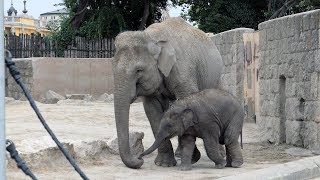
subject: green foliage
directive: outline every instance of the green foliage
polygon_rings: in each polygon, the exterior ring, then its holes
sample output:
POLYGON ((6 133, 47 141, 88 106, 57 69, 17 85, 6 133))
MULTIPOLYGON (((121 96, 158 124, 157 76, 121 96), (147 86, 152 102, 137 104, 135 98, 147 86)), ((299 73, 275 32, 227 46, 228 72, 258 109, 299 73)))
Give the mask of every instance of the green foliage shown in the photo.
POLYGON ((70 24, 69 19, 63 19, 61 23, 61 27, 60 31, 55 32, 51 34, 50 38, 55 42, 57 42, 56 51, 58 57, 63 57, 64 55, 64 51, 70 43, 72 40, 75 34, 75 31, 71 28, 70 24))
POLYGON ((270 18, 280 17, 285 15, 297 13, 315 9, 320 7, 320 0, 214 0, 173 0, 173 5, 179 5, 183 7, 182 17, 192 22, 204 31, 209 32, 217 33, 235 28, 244 27, 257 29, 258 24, 270 18))
MULTIPOLYGON (((74 30, 76 35, 92 38, 99 38, 112 37, 116 36, 119 32, 127 30, 138 30, 139 25, 140 25, 144 10, 144 5, 145 1, 149 3, 149 11, 150 13, 148 17, 146 27, 153 23, 161 17, 161 8, 165 8, 167 4, 167 0, 148 0, 150 1, 142 0, 97 0, 93 1, 89 0, 87 5, 87 9, 84 18, 79 20, 81 23, 80 28, 74 30)), ((75 16, 79 6, 80 8, 79 0, 64 0, 64 5, 68 8, 70 12, 69 17, 70 20, 78 20, 79 16, 75 16)), ((65 27, 60 29, 62 34, 64 31, 65 27)))
POLYGON ((289 9, 290 14, 293 14, 307 11, 314 10, 320 8, 320 1, 318 0, 300 0, 296 5, 289 9))
POLYGON ((69 17, 63 21, 59 31, 53 33, 51 37, 59 42, 59 51, 61 56, 64 49, 71 43, 72 39, 75 35, 78 36, 87 37, 92 39, 114 37, 120 32, 128 30, 138 30, 142 20, 145 10, 144 2, 148 3, 149 11, 148 17, 145 25, 148 26, 161 18, 161 10, 167 7, 167 0, 93 0, 64 0, 64 5, 69 11, 69 17), (80 22, 80 27, 73 28, 73 22, 80 22), (79 15, 79 11, 84 10, 83 16, 79 15))
MULTIPOLYGON (((149 3, 149 14, 145 25, 148 26, 161 18, 161 9, 167 7, 167 0, 93 0, 64 0, 64 5, 69 11, 69 15, 61 24, 60 30, 53 33, 50 37, 59 42, 58 47, 59 56, 63 56, 63 51, 71 42, 74 36, 78 36, 87 37, 91 39, 114 37, 120 32, 128 30, 138 30, 144 14, 145 10, 144 4, 145 2, 149 3), (74 28, 73 26, 73 22, 80 22, 80 27, 74 28), (79 15, 79 11, 80 11, 84 10, 83 16, 79 15)), ((61 7, 61 4, 57 5, 61 7)))
POLYGON ((264 16, 262 12, 262 7, 266 7, 266 3, 264 1, 254 0, 218 0, 214 1, 210 0, 201 0, 197 1, 193 0, 178 0, 173 2, 174 4, 183 6, 185 7, 182 16, 185 18, 189 17, 188 20, 192 22, 196 22, 199 28, 207 32, 211 32, 216 33, 228 30, 235 28, 242 27, 256 28, 258 24, 262 20, 264 20, 264 16))

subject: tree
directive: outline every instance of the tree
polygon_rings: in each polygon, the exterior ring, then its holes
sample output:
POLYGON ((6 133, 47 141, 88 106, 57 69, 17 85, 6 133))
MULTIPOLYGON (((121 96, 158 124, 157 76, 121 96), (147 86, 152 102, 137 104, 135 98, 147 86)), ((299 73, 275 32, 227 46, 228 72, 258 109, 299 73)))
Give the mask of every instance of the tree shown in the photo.
POLYGON ((167 4, 167 0, 98 0, 92 1, 88 0, 64 0, 66 6, 70 11, 70 24, 73 30, 74 28, 77 35, 93 38, 100 38, 110 36, 115 36, 120 32, 126 30, 143 30, 143 29, 161 18, 161 9, 166 8, 167 4))
POLYGON ((280 17, 287 15, 298 13, 315 9, 320 8, 320 1, 318 0, 268 0, 268 9, 266 15, 269 19, 272 19, 280 17))
POLYGON ((181 16, 186 19, 197 24, 199 28, 207 32, 211 32, 216 33, 240 27, 245 27, 257 29, 258 24, 266 20, 314 9, 319 8, 320 6, 320 0, 214 0, 216 1, 208 0, 173 0, 173 4, 183 6, 184 10, 181 16))
POLYGON ((262 11, 263 7, 267 7, 265 1, 257 0, 214 0, 216 1, 208 0, 198 0, 200 1, 192 0, 177 0, 172 2, 176 5, 179 5, 185 7, 182 17, 187 17, 191 21, 195 21, 199 28, 207 32, 211 32, 216 33, 239 27, 256 27, 260 21, 264 19, 264 15, 262 11))
MULTIPOLYGON (((130 30, 142 30, 148 26, 161 18, 161 9, 165 9, 167 5, 167 0, 64 0, 63 5, 69 10, 69 14, 68 18, 64 19, 58 32, 52 34, 51 38, 59 42, 57 47, 59 56, 62 56, 64 50, 71 42, 74 36, 78 36, 87 37, 93 39, 99 38, 114 37, 121 31, 130 30)), ((58 4, 60 7, 62 4, 58 4)))

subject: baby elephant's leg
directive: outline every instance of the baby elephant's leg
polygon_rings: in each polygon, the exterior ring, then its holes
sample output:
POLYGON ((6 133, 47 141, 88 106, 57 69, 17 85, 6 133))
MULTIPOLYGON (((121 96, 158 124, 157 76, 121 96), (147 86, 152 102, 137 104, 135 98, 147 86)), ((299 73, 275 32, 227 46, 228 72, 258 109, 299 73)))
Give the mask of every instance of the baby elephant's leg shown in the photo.
POLYGON ((239 138, 239 136, 242 130, 243 122, 243 113, 239 112, 239 113, 235 115, 235 116, 230 123, 226 130, 224 134, 224 140, 226 148, 227 162, 227 167, 240 167, 243 163, 243 158, 241 148, 238 140, 239 138))
POLYGON ((192 166, 190 165, 192 164, 191 161, 193 153, 195 146, 195 142, 196 138, 194 136, 190 135, 183 135, 181 138, 181 166, 180 170, 184 171, 189 170, 191 170, 192 166))
POLYGON ((238 141, 239 140, 234 140, 234 141, 228 144, 226 144, 227 162, 227 167, 240 167, 243 163, 243 158, 240 145, 238 141))
POLYGON ((221 169, 219 168, 224 168, 226 164, 226 161, 221 154, 219 148, 220 144, 219 143, 219 132, 217 131, 215 132, 213 132, 210 136, 203 139, 204 143, 205 149, 209 158, 215 163, 215 167, 221 169))

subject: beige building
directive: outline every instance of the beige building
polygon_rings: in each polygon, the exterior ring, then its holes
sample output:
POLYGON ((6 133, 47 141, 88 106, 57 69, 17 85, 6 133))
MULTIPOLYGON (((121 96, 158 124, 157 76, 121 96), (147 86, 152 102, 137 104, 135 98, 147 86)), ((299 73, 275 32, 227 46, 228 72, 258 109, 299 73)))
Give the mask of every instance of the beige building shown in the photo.
POLYGON ((63 18, 67 16, 68 16, 68 11, 65 9, 61 9, 57 10, 40 14, 40 19, 44 26, 48 26, 53 25, 58 26, 56 27, 60 26, 60 23, 63 18))
MULTIPOLYGON (((50 32, 40 20, 36 19, 31 16, 27 14, 26 6, 24 6, 24 9, 21 14, 18 14, 18 12, 14 7, 12 2, 11 6, 7 12, 7 16, 4 17, 4 23, 5 33, 8 34, 12 33, 17 35, 22 34, 27 34, 29 35, 33 33, 39 33, 42 35, 46 35, 50 32)), ((24 4, 27 2, 24 0, 24 4)))

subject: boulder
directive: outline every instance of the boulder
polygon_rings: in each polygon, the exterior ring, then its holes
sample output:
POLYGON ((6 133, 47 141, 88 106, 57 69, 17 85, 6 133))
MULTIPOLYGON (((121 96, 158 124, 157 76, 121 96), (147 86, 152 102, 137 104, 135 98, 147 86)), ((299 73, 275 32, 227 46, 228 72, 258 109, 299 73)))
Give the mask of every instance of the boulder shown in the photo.
POLYGON ((83 100, 89 102, 91 102, 95 100, 93 96, 89 94, 87 94, 84 98, 83 100))
MULTIPOLYGON (((137 155, 141 154, 144 150, 144 149, 143 145, 142 140, 144 136, 144 133, 142 132, 130 132, 129 135, 129 143, 130 149, 132 154, 137 155)), ((119 155, 118 140, 118 138, 114 138, 107 142, 107 147, 110 153, 117 155, 119 155)))
POLYGON ((49 104, 54 104, 58 102, 59 100, 63 100, 66 98, 61 95, 51 90, 50 90, 46 92, 44 97, 42 101, 42 103, 49 104))
POLYGON ((10 103, 15 101, 15 99, 11 97, 5 97, 5 103, 10 103))
POLYGON ((74 151, 77 158, 85 158, 98 156, 108 152, 107 150, 106 152, 107 146, 107 145, 106 141, 100 140, 96 140, 92 141, 84 141, 74 142, 73 147, 74 145, 74 151))
POLYGON ((106 93, 102 94, 98 99, 98 101, 107 102, 108 103, 113 102, 114 98, 113 94, 110 94, 110 95, 106 93))
POLYGON ((91 95, 89 94, 67 94, 66 97, 68 99, 81 100, 83 100, 87 97, 91 95))
POLYGON ((291 155, 293 156, 304 157, 313 156, 313 154, 311 150, 306 149, 297 147, 293 147, 293 148, 286 149, 285 151, 286 153, 291 155))

